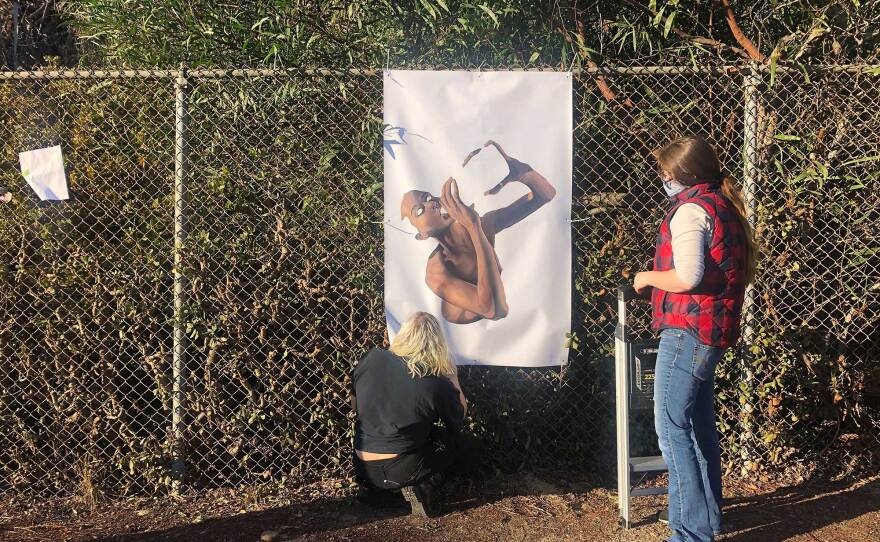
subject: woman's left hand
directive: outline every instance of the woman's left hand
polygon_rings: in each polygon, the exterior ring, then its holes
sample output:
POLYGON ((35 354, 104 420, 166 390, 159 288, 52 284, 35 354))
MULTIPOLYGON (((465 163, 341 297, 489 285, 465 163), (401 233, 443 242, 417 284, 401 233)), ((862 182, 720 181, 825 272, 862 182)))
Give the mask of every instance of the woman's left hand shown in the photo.
POLYGON ((651 272, 640 272, 635 275, 634 280, 633 286, 636 292, 640 294, 645 290, 645 288, 651 287, 649 280, 650 275, 648 274, 651 272))

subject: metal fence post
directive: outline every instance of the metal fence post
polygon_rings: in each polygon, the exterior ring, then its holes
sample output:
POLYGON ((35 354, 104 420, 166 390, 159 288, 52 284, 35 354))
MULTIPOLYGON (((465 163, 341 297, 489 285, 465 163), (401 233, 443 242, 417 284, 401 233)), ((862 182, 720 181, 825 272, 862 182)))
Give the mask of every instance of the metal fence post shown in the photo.
POLYGON ((13 28, 12 45, 12 49, 11 68, 16 71, 18 67, 17 58, 18 39, 19 27, 19 13, 20 9, 19 0, 14 0, 12 7, 12 24, 13 28))
MULTIPOLYGON (((760 173, 759 164, 760 85, 762 80, 760 73, 753 64, 746 74, 743 83, 744 105, 743 174, 743 191, 748 219, 754 230, 756 223, 757 194, 760 173)), ((752 350, 755 338, 755 291, 752 283, 746 289, 743 310, 742 354, 739 360, 740 367, 741 389, 745 399, 740 401, 740 425, 739 442, 743 476, 747 473, 751 464, 755 459, 754 436, 752 418, 755 408, 753 403, 755 376, 752 364, 753 355, 752 350)))
POLYGON ((184 310, 185 278, 181 272, 182 260, 182 252, 186 239, 187 174, 186 135, 188 108, 188 84, 186 67, 182 65, 175 82, 175 130, 174 239, 173 293, 174 305, 173 364, 172 416, 173 430, 173 457, 172 472, 175 482, 182 482, 185 472, 185 453, 184 440, 185 426, 186 366, 185 362, 186 344, 186 335, 184 323, 184 310))

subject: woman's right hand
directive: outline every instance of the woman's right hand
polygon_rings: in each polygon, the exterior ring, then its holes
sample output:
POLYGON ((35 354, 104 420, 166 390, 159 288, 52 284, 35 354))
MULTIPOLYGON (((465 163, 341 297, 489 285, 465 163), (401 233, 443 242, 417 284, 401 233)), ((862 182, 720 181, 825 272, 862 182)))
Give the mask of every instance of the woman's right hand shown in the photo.
POLYGON ((452 219, 459 223, 470 231, 477 230, 480 226, 480 216, 475 210, 473 205, 469 206, 465 205, 460 199, 457 182, 454 178, 450 177, 444 184, 441 193, 441 204, 452 219))
POLYGON ((633 287, 637 294, 642 294, 645 289, 651 286, 649 278, 650 278, 649 272, 640 272, 635 275, 633 287))

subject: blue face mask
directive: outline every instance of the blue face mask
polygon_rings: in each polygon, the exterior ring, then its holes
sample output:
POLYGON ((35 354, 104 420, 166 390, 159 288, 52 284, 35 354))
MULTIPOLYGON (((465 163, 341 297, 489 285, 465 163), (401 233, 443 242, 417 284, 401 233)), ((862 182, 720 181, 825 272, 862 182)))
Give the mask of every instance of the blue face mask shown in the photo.
POLYGON ((674 197, 688 187, 680 184, 673 180, 663 180, 663 187, 666 193, 670 198, 674 197))

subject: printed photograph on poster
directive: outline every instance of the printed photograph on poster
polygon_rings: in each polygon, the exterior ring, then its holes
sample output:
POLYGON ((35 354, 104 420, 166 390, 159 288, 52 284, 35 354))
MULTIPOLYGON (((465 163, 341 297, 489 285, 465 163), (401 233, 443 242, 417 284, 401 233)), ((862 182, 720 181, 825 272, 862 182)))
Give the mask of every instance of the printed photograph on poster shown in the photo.
POLYGON ((570 74, 539 72, 473 72, 387 71, 384 76, 385 256, 385 304, 390 338, 413 311, 431 312, 440 320, 458 363, 517 366, 561 365, 567 362, 566 337, 570 329, 570 289, 571 269, 570 240, 572 111, 570 74))

